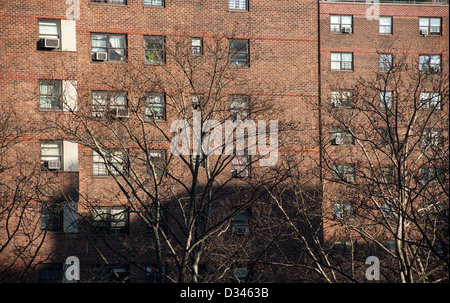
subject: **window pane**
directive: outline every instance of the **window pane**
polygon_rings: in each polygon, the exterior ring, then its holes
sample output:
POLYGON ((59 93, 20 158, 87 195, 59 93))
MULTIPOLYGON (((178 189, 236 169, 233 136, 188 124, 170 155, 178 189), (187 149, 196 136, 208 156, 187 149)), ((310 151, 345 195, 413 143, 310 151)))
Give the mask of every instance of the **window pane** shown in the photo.
POLYGON ((380 17, 379 22, 380 25, 391 25, 391 17, 380 17))
POLYGON ((58 26, 57 22, 39 22, 39 34, 42 35, 58 35, 58 26))
POLYGON ((340 61, 341 59, 341 54, 339 53, 331 53, 331 61, 340 61))
POLYGON ((428 26, 429 24, 429 19, 427 18, 419 18, 419 26, 428 26))
POLYGON ((91 46, 94 47, 99 47, 106 48, 107 46, 107 36, 105 35, 92 35, 91 38, 91 46))
POLYGON ((125 40, 123 36, 109 36, 109 42, 111 47, 114 48, 125 48, 125 40))
POLYGON ((430 26, 435 26, 439 27, 440 25, 440 18, 433 18, 431 19, 430 20, 430 26))
POLYGON ((344 25, 351 25, 352 21, 352 17, 350 16, 342 16, 341 19, 341 24, 344 25))
POLYGON ((340 22, 340 16, 330 16, 330 23, 335 24, 339 24, 340 22))
POLYGON ((351 62, 352 60, 352 54, 347 53, 343 53, 342 56, 342 61, 351 62))

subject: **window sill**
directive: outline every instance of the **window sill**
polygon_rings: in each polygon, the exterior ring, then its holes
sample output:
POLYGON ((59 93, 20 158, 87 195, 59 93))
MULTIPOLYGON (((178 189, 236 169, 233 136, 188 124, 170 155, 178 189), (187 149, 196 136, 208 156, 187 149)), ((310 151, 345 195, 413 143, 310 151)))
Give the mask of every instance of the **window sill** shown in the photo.
POLYGON ((94 2, 89 2, 89 5, 92 5, 97 6, 95 5, 102 6, 111 6, 122 7, 126 7, 127 5, 128 4, 114 3, 110 3, 94 2))
POLYGON ((247 9, 230 9, 229 7, 228 12, 244 13, 248 13, 250 11, 247 9))
POLYGON ((147 4, 143 4, 143 7, 146 8, 157 8, 162 9, 166 7, 163 5, 157 5, 147 4))
POLYGON ((50 112, 59 113, 64 111, 60 108, 56 109, 55 107, 55 109, 51 109, 41 108, 39 106, 38 110, 41 112, 50 112))

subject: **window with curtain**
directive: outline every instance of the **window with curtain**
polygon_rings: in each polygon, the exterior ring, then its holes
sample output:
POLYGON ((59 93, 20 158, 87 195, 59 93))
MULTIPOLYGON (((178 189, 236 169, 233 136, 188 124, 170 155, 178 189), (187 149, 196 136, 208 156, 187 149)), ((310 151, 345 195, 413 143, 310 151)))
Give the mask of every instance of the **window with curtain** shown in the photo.
POLYGON ((120 61, 126 58, 126 35, 114 34, 91 34, 91 59, 95 59, 95 52, 103 52, 107 53, 107 61, 120 61))

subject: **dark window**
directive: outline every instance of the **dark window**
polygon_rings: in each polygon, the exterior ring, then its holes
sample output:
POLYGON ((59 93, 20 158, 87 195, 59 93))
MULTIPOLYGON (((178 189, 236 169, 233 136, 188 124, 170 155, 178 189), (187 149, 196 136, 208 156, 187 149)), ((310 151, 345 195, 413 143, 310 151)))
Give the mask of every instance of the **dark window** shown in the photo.
POLYGON ((93 224, 95 231, 99 233, 122 234, 128 232, 128 210, 124 207, 100 206, 98 207, 94 207, 92 211, 93 217, 93 224))
POLYGON ((244 67, 248 67, 249 65, 249 40, 243 39, 233 39, 231 40, 230 41, 230 65, 235 66, 244 67))
POLYGON ((40 264, 39 267, 39 283, 62 283, 63 281, 63 265, 59 263, 50 263, 46 264, 40 264))

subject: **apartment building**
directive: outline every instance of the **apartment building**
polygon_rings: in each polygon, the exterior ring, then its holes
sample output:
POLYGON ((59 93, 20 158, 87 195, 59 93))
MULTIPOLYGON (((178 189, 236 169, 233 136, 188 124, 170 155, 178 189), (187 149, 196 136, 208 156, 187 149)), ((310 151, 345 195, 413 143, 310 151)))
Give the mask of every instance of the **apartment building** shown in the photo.
MULTIPOLYGON (((332 197, 336 190, 327 171, 318 164, 328 162, 328 144, 333 148, 333 159, 339 158, 338 169, 345 176, 353 174, 352 161, 360 155, 355 150, 355 140, 331 120, 330 111, 347 109, 346 102, 359 78, 388 68, 392 59, 401 54, 416 58, 423 68, 439 71, 448 70, 448 4, 434 1, 389 1, 374 5, 363 1, 169 0, 29 0, 18 2, 1 1, 0 25, 2 39, 1 68, 1 108, 14 109, 22 138, 5 156, 9 160, 20 154, 16 166, 1 176, 28 194, 19 195, 26 205, 12 223, 27 217, 26 223, 14 225, 3 219, 2 236, 10 239, 0 253, 1 273, 5 280, 44 282, 64 281, 64 261, 72 255, 80 260, 80 281, 85 282, 175 282, 180 281, 235 282, 295 282, 308 281, 294 266, 279 266, 281 259, 289 265, 304 262, 306 249, 290 238, 292 234, 285 231, 285 212, 267 206, 270 200, 294 193, 296 188, 278 188, 278 183, 297 176, 312 202, 311 213, 320 212, 323 195, 325 217, 336 212, 330 205, 343 202, 332 197), (195 139, 194 110, 220 121, 231 120, 278 121, 278 161, 275 167, 259 167, 257 157, 245 152, 229 159, 193 153, 183 159, 171 152, 172 127, 177 120, 189 121, 195 139), (24 171, 30 189, 12 177, 24 171), (295 171, 283 173, 287 163, 296 163, 295 171), (9 236, 16 225, 21 232, 9 236)), ((315 229, 323 242, 344 246, 348 239, 336 234, 335 223, 325 220, 315 229)))
MULTIPOLYGON (((324 152, 324 236, 341 251, 354 254, 364 246, 373 254, 379 254, 368 238, 377 238, 382 246, 394 256, 398 250, 398 230, 392 230, 401 215, 394 218, 393 214, 407 209, 402 206, 396 211, 392 210, 403 203, 411 204, 411 213, 419 205, 425 205, 430 193, 421 195, 416 188, 425 188, 428 165, 432 167, 433 175, 443 181, 448 174, 448 168, 437 163, 440 154, 448 148, 448 131, 447 86, 436 85, 448 69, 448 3, 444 1, 382 1, 378 2, 352 1, 319 1, 320 37, 321 121, 324 152), (394 183, 409 193, 414 192, 417 196, 407 194, 401 197, 391 191, 394 183), (429 153, 433 149, 434 157, 429 153)), ((414 239, 412 229, 406 232, 414 239)), ((440 202, 448 205, 448 199, 440 202)))

